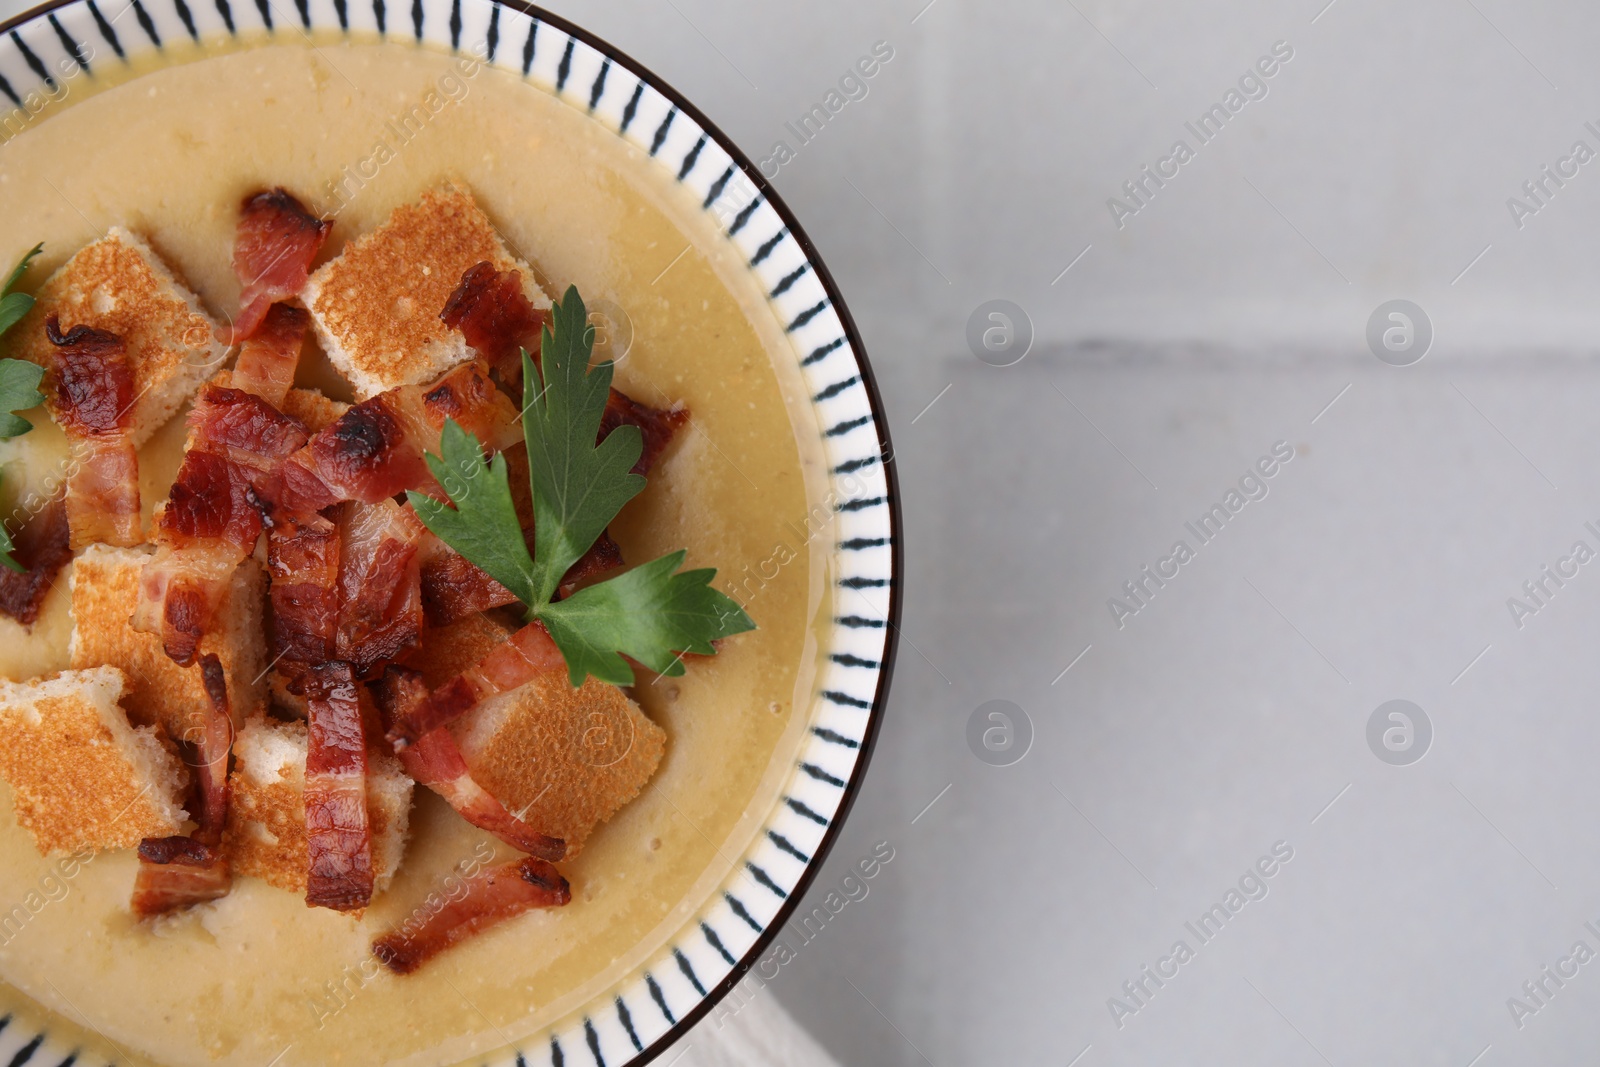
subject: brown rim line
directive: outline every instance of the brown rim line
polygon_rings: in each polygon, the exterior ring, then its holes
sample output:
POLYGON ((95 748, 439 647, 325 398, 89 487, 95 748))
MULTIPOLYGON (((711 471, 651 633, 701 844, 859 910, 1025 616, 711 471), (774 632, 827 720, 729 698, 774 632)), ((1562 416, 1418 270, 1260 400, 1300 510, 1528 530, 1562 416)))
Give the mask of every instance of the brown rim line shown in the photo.
MULTIPOLYGON (((877 687, 854 768, 823 838, 780 908, 725 979, 712 988, 661 1037, 625 1063, 625 1067, 644 1067, 677 1042, 721 1002, 763 955, 798 908, 833 849, 859 795, 881 731, 898 656, 903 599, 904 552, 902 506, 893 448, 881 395, 858 328, 832 274, 791 209, 760 170, 715 122, 651 69, 591 32, 545 9, 515 0, 481 0, 528 16, 579 41, 641 80, 697 125, 722 148, 787 227, 825 291, 851 349, 872 416, 884 477, 890 536, 889 608, 886 615, 885 651, 880 662, 877 687)), ((51 0, 0 23, 1 35, 85 0, 51 0)), ((394 43, 415 43, 411 37, 395 37, 394 43)), ((517 1052, 515 1042, 506 1048, 517 1052)))

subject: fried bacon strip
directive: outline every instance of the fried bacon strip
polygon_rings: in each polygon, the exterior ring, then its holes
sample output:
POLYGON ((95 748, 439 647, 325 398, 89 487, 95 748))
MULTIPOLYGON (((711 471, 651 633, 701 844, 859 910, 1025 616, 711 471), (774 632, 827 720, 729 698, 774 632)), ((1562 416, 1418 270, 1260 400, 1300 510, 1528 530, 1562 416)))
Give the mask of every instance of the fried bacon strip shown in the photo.
POLYGON ((192 837, 147 838, 139 845, 139 863, 131 902, 134 912, 141 917, 150 917, 223 897, 231 890, 231 870, 225 856, 216 847, 206 845, 192 837))
POLYGON ((131 433, 131 409, 135 399, 133 378, 122 340, 112 333, 80 324, 63 335, 57 316, 51 314, 46 323, 46 334, 56 349, 51 412, 74 446, 74 468, 68 480, 66 503, 71 545, 75 551, 97 541, 127 547, 142 541, 137 458, 131 433))
POLYGON ((201 638, 209 630, 237 565, 253 551, 264 524, 255 488, 274 478, 283 462, 309 439, 305 427, 260 397, 241 389, 205 386, 189 418, 189 448, 156 522, 157 552, 144 569, 133 624, 138 631, 161 635, 167 655, 182 666, 193 664, 201 638))
POLYGON ((399 710, 387 732, 387 738, 399 751, 418 742, 426 735, 462 717, 487 699, 519 687, 544 673, 559 672, 564 681, 567 675, 565 660, 541 622, 535 620, 511 635, 478 663, 431 692, 426 700, 412 707, 399 710))
POLYGON ((311 264, 332 230, 333 222, 312 216, 296 198, 280 187, 248 196, 242 203, 233 256, 233 267, 241 286, 239 315, 232 328, 230 343, 238 344, 253 336, 267 318, 271 304, 297 295, 307 282, 311 264))
POLYGON ((130 622, 136 631, 160 635, 166 654, 182 667, 194 664, 200 641, 211 626, 223 593, 242 557, 228 545, 198 545, 177 551, 167 546, 161 546, 146 564, 140 580, 139 601, 130 622))
MULTIPOLYGON (((511 846, 536 857, 554 862, 565 856, 565 842, 538 832, 507 810, 501 802, 481 787, 472 777, 458 745, 448 730, 437 728, 400 752, 400 758, 407 774, 442 797, 470 823, 492 833, 511 846)), ((391 665, 373 690, 386 726, 427 699, 428 689, 417 671, 391 665)))
POLYGON ((62 568, 72 557, 64 489, 57 492, 40 510, 27 520, 13 538, 13 559, 27 570, 20 572, 0 567, 0 612, 30 627, 36 621, 44 599, 62 568))
POLYGON ((189 420, 188 455, 198 451, 219 456, 238 468, 252 487, 265 486, 285 462, 307 443, 309 434, 305 426, 260 396, 243 389, 209 385, 204 387, 189 420))
POLYGON ((453 419, 493 450, 503 449, 520 438, 516 407, 491 383, 481 364, 470 363, 452 370, 431 386, 405 386, 390 390, 356 405, 315 436, 284 464, 278 484, 269 492, 274 501, 293 513, 310 513, 350 499, 373 504, 412 488, 443 499, 444 494, 425 464, 424 452, 439 453, 441 431, 446 419, 453 419))
POLYGON ((318 515, 297 516, 273 514, 267 540, 270 583, 271 624, 270 631, 272 659, 287 677, 296 678, 305 668, 334 658, 339 612, 340 531, 334 523, 318 515))
POLYGON ((423 541, 422 557, 420 565, 420 591, 426 619, 430 626, 444 626, 482 611, 517 602, 517 596, 431 533, 423 541))
POLYGON ((418 545, 426 530, 410 508, 387 500, 371 505, 354 502, 346 505, 341 527, 339 567, 339 611, 335 633, 335 656, 350 663, 359 677, 367 678, 418 640, 423 622, 418 545))
POLYGON ((438 911, 407 923, 378 939, 373 946, 373 954, 392 972, 403 975, 411 973, 439 953, 495 925, 531 909, 564 906, 571 900, 570 885, 548 862, 530 856, 518 862, 485 869, 465 879, 465 894, 447 901, 438 911))
POLYGON ((598 439, 602 440, 620 425, 633 425, 640 429, 643 440, 643 446, 640 457, 631 470, 636 474, 647 474, 666 449, 678 429, 689 420, 688 409, 680 407, 668 410, 657 409, 636 401, 616 389, 611 389, 602 418, 598 439))
POLYGON ((234 726, 224 670, 217 655, 208 652, 200 661, 202 681, 208 698, 208 707, 200 713, 200 720, 191 729, 195 736, 184 739, 193 742, 197 753, 196 776, 199 799, 199 811, 196 817, 197 827, 192 836, 203 844, 212 847, 220 846, 225 825, 229 793, 229 765, 234 737, 234 726))
POLYGON ((507 382, 519 381, 521 373, 520 350, 526 348, 536 356, 540 349, 540 328, 549 321, 548 313, 534 308, 524 292, 520 272, 514 270, 499 272, 487 260, 468 269, 447 302, 439 318, 449 327, 461 330, 467 343, 507 382))
POLYGON ((231 889, 231 869, 220 848, 227 815, 229 763, 234 734, 225 675, 217 655, 207 654, 199 665, 209 702, 183 740, 194 748, 196 756, 197 827, 189 837, 146 839, 139 847, 140 859, 132 901, 134 912, 143 918, 219 898, 231 889))
POLYGON ((232 375, 232 385, 254 394, 273 406, 280 406, 292 385, 302 351, 304 337, 310 320, 308 312, 282 303, 270 305, 258 331, 241 344, 232 375))
POLYGON ((309 864, 307 904, 342 911, 361 910, 370 902, 374 881, 366 791, 366 743, 354 672, 350 665, 337 660, 311 667, 302 680, 308 702, 309 734, 304 793, 309 864))

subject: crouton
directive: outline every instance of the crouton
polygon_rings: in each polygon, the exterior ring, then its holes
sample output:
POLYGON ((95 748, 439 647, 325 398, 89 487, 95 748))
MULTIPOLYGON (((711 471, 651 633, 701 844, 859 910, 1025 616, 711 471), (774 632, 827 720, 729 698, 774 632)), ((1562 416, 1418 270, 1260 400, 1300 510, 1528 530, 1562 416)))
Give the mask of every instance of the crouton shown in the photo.
POLYGON ((143 838, 178 835, 188 817, 182 805, 188 786, 187 771, 153 728, 131 726, 118 701, 128 694, 129 678, 115 667, 105 666, 89 670, 68 670, 46 680, 23 683, 0 681, 0 775, 12 788, 17 819, 32 835, 41 854, 136 847, 143 838))
POLYGON ((451 726, 474 779, 527 824, 566 841, 568 858, 576 855, 591 832, 639 793, 661 762, 666 734, 618 688, 591 677, 575 691, 561 670, 482 703, 471 715, 451 726))
MULTIPOLYGON (((192 731, 209 707, 199 667, 181 668, 166 655, 159 635, 136 632, 128 622, 138 602, 140 577, 152 554, 148 548, 128 549, 94 544, 76 558, 69 579, 73 628, 69 648, 70 662, 75 669, 110 664, 130 676, 132 691, 125 702, 131 719, 141 725, 159 724, 173 739, 193 738, 192 731)), ((232 713, 237 723, 262 708, 265 697, 265 644, 262 618, 266 575, 255 559, 246 559, 235 573, 230 589, 217 611, 219 629, 200 640, 199 654, 216 653, 225 671, 232 713)))
MULTIPOLYGON (((283 722, 254 716, 237 735, 234 746, 236 761, 230 780, 230 801, 224 847, 236 874, 256 877, 278 888, 301 894, 307 890, 309 862, 304 807, 305 767, 309 729, 304 722, 283 722)), ((376 748, 368 748, 367 794, 376 892, 386 889, 401 861, 408 831, 413 784, 393 755, 376 748)))
POLYGON ((403 663, 420 673, 429 690, 437 688, 480 661, 508 638, 510 630, 481 612, 444 626, 425 628, 416 647, 404 654, 403 663))
POLYGON ((330 398, 315 389, 291 388, 279 410, 303 423, 314 434, 329 426, 347 411, 351 405, 330 398))
POLYGON ((49 315, 58 315, 63 331, 81 325, 112 331, 123 341, 133 376, 136 396, 131 423, 134 445, 141 446, 166 423, 225 359, 227 348, 216 339, 217 325, 196 298, 140 237, 114 226, 107 236, 80 250, 39 287, 36 305, 8 336, 12 354, 51 369, 55 358, 54 347, 46 336, 45 323, 49 315))
POLYGON ((444 325, 439 316, 467 269, 486 260, 500 270, 520 270, 525 293, 537 308, 552 306, 527 265, 512 255, 466 189, 448 185, 424 194, 419 201, 395 209, 383 225, 347 244, 340 255, 316 270, 300 294, 312 317, 319 341, 330 362, 349 380, 361 400, 388 389, 431 381, 472 354, 461 333, 444 325))

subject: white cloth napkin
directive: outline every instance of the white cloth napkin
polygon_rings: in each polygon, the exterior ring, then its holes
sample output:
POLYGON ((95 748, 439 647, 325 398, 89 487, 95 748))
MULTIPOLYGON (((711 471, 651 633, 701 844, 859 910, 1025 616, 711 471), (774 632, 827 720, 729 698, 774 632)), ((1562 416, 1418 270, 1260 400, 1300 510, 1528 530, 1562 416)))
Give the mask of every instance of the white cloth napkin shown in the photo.
POLYGON ((662 1067, 839 1067, 838 1063, 781 1007, 771 990, 746 982, 736 987, 718 1007, 655 1062, 662 1067))

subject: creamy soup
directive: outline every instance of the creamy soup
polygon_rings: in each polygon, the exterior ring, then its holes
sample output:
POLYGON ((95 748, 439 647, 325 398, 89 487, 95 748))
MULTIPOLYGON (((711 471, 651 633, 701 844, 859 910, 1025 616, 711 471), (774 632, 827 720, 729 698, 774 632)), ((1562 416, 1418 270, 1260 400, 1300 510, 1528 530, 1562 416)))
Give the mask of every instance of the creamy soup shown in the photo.
MULTIPOLYGON (((135 922, 127 908, 137 857, 107 852, 80 866, 41 858, 13 818, 9 789, 0 790, 0 999, 44 1004, 112 1059, 167 1064, 418 1064, 467 1060, 567 1021, 590 999, 641 968, 704 903, 750 842, 794 763, 814 682, 820 627, 827 616, 827 530, 805 542, 807 503, 821 498, 821 441, 789 344, 736 251, 665 168, 576 110, 510 74, 480 67, 464 75, 451 56, 407 45, 326 40, 317 46, 273 44, 133 70, 107 86, 108 62, 74 81, 64 104, 0 147, 0 259, 9 264, 38 240, 46 243, 35 282, 112 224, 139 231, 219 315, 236 308, 238 289, 229 263, 238 203, 248 192, 280 183, 337 223, 329 253, 447 177, 467 184, 513 248, 556 294, 576 282, 592 307, 603 297, 631 318, 633 342, 618 370, 617 385, 649 404, 687 403, 694 420, 612 530, 634 563, 686 546, 690 565, 719 567, 718 587, 737 593, 759 625, 676 679, 641 677, 636 699, 669 736, 663 764, 643 794, 595 833, 577 860, 561 866, 574 887, 569 907, 524 915, 446 953, 409 978, 374 973, 370 941, 408 915, 452 873, 484 861, 495 845, 419 788, 407 854, 395 883, 360 919, 309 907, 299 897, 244 878, 225 899, 155 923, 135 922), (403 142, 391 121, 434 93, 446 105, 403 142), (797 555, 771 576, 780 545, 797 555)), ((0 673, 19 680, 66 667, 70 620, 63 579, 32 631, 0 621, 0 673)), ((48 470, 61 438, 39 411, 35 434, 3 446, 9 496, 48 470)), ((164 494, 178 463, 183 428, 174 421, 142 454, 146 509, 164 494)), ((330 385, 326 366, 303 368, 302 384, 330 385)))

